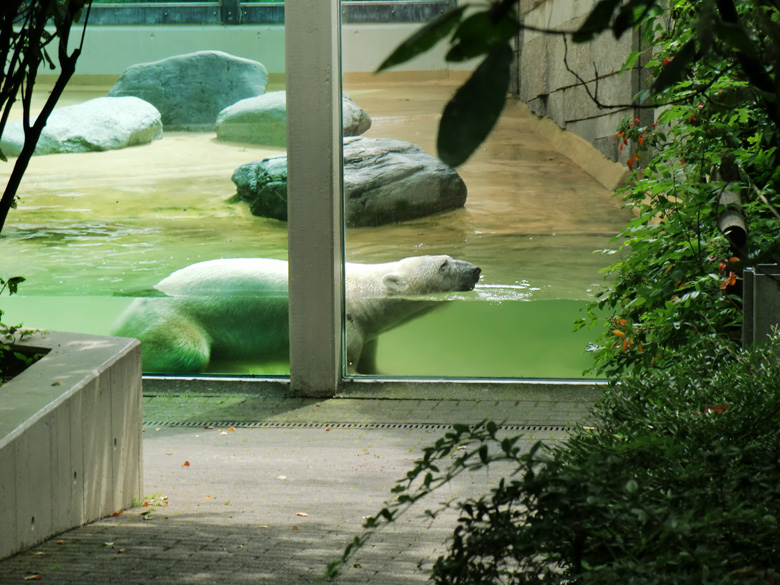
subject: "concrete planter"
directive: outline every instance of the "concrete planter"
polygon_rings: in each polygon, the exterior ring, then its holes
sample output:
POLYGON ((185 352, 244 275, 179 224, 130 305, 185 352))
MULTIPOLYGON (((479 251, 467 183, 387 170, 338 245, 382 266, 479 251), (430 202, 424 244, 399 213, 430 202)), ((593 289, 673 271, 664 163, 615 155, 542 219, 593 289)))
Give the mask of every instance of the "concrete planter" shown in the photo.
POLYGON ((2 559, 33 546, 54 535, 130 507, 134 498, 140 499, 142 490, 141 431, 142 411, 140 343, 132 339, 54 332, 33 335, 18 345, 47 355, 0 388, 0 553, 2 559))

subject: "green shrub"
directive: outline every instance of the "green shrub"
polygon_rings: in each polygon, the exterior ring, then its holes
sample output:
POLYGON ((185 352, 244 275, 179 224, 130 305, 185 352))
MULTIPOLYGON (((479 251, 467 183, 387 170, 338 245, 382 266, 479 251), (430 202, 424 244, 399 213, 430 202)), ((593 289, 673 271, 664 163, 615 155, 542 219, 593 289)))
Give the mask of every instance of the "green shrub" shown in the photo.
MULTIPOLYGON (((497 460, 516 464, 516 472, 482 497, 457 503, 460 517, 446 553, 434 564, 433 581, 450 585, 499 583, 662 584, 722 584, 767 583, 780 579, 780 368, 775 348, 761 348, 746 352, 729 352, 718 365, 693 357, 679 356, 675 366, 626 379, 609 388, 594 412, 594 427, 577 431, 560 444, 537 444, 527 453, 517 448, 517 438, 502 438, 494 422, 471 428, 460 425, 430 448, 394 491, 399 497, 366 524, 366 532, 349 545, 343 563, 379 528, 462 471, 484 468, 497 460)), ((336 562, 329 570, 337 573, 340 564, 336 562)))
MULTIPOLYGON (((777 237, 780 182, 777 97, 758 89, 759 79, 775 79, 774 57, 780 47, 780 36, 777 32, 780 10, 766 0, 746 0, 735 5, 732 23, 720 12, 730 1, 714 4, 706 0, 673 0, 665 11, 657 8, 648 12, 643 27, 655 103, 666 103, 654 125, 642 125, 638 119, 624 121, 614 138, 632 153, 628 163, 634 172, 629 186, 617 193, 637 217, 620 232, 623 258, 605 270, 607 284, 589 319, 604 325, 595 354, 595 371, 608 376, 625 372, 667 367, 681 351, 713 356, 724 346, 737 347, 740 342, 742 273, 744 266, 780 260, 777 237), (740 194, 746 232, 744 241, 719 228, 718 218, 725 208, 719 196, 726 191, 740 194)), ((626 64, 636 62, 640 54, 634 51, 626 64)))
MULTIPOLYGON (((37 359, 35 356, 30 356, 13 348, 12 343, 19 337, 30 334, 30 332, 21 330, 21 325, 10 326, 3 323, 3 311, 0 309, 0 385, 6 380, 16 375, 37 359)), ((10 294, 15 294, 20 283, 24 281, 24 277, 13 277, 6 280, 0 278, 0 295, 7 289, 10 294)))

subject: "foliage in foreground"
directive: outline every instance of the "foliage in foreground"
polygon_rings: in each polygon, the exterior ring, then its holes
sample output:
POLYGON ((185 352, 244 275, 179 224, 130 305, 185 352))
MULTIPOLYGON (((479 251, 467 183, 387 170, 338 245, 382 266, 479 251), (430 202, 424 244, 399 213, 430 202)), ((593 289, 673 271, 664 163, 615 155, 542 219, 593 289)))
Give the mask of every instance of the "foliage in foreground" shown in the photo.
POLYGON ((615 135, 621 146, 632 150, 629 165, 634 171, 630 185, 618 193, 636 216, 619 234, 625 257, 605 270, 609 282, 590 318, 595 322, 606 312, 610 315, 599 341, 595 371, 610 376, 624 371, 667 367, 683 351, 715 357, 723 346, 739 347, 742 320, 741 287, 743 267, 780 260, 779 226, 780 188, 780 112, 775 78, 780 51, 780 8, 771 0, 746 0, 736 4, 703 0, 673 0, 667 10, 650 11, 642 25, 647 54, 631 53, 625 66, 643 58, 655 82, 652 91, 654 102, 667 104, 654 124, 644 124, 639 119, 627 120, 615 135))
MULTIPOLYGON (((3 311, 0 309, 0 385, 2 385, 3 381, 15 375, 24 369, 36 359, 21 352, 15 351, 11 346, 13 342, 17 340, 17 336, 22 337, 31 334, 32 331, 20 329, 21 325, 10 326, 3 323, 3 311)), ((6 280, 0 277, 0 295, 7 289, 10 294, 15 294, 20 283, 24 281, 24 277, 13 277, 6 280)))
MULTIPOLYGON (((0 200, 0 233, 3 228, 9 211, 16 205, 16 195, 37 143, 50 115, 75 71, 76 63, 81 53, 92 0, 2 0, 0 11, 0 62, 3 66, 0 76, 0 135, 2 135, 13 107, 20 101, 22 110, 22 123, 25 137, 23 147, 16 160, 0 200), (44 66, 54 70, 57 65, 60 69, 57 79, 40 111, 35 115, 32 104, 33 92, 39 72, 44 66), (81 21, 85 11, 80 41, 75 49, 69 49, 70 36, 75 24, 81 21)), ((0 149, 0 160, 7 160, 0 149)))
POLYGON ((460 517, 446 553, 433 567, 433 582, 452 585, 500 583, 535 584, 734 584, 780 582, 780 432, 780 363, 773 347, 732 353, 718 365, 696 357, 682 358, 671 368, 625 379, 622 384, 610 387, 594 412, 594 428, 577 431, 561 444, 537 444, 526 453, 517 446, 518 438, 505 438, 491 421, 473 428, 459 426, 431 446, 394 490, 397 498, 364 525, 365 530, 346 550, 342 559, 330 565, 327 573, 333 577, 374 533, 461 472, 479 470, 497 461, 510 462, 517 470, 489 493, 457 504, 460 517))

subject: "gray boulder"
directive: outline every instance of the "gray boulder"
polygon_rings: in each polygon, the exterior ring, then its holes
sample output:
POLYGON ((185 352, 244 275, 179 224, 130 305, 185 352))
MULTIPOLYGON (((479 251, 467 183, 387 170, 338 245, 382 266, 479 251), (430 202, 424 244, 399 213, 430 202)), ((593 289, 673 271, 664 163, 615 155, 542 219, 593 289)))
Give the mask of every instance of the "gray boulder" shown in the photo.
POLYGON ((153 104, 161 112, 163 125, 169 130, 212 131, 219 113, 226 107, 246 98, 262 95, 266 90, 268 76, 266 68, 259 62, 237 57, 218 51, 201 51, 194 53, 176 56, 149 63, 137 64, 126 69, 109 92, 109 96, 137 96, 153 104))
MULTIPOLYGON (((466 185, 455 170, 411 143, 388 138, 353 137, 344 139, 345 220, 347 227, 375 226, 418 218, 461 207, 465 204, 467 193, 466 185)), ((246 201, 254 215, 287 221, 287 156, 282 155, 241 165, 232 176, 238 192, 230 202, 246 201)))
MULTIPOLYGON (((36 155, 101 151, 112 150, 151 142, 162 137, 163 131, 160 112, 152 105, 138 98, 132 97, 103 97, 89 100, 80 104, 54 109, 50 115, 34 151, 36 155)), ((8 122, 0 142, 0 147, 6 155, 16 156, 21 152, 24 142, 24 133, 21 120, 8 122)))
MULTIPOLYGON (((220 140, 278 146, 286 146, 286 91, 277 91, 242 100, 221 111, 216 122, 216 133, 220 140)), ((368 130, 371 125, 371 117, 348 96, 344 94, 342 110, 343 136, 357 136, 368 130)))
POLYGON ((237 188, 237 193, 229 202, 243 201, 247 202, 253 215, 287 221, 287 155, 280 155, 244 164, 237 168, 232 175, 232 179, 237 188))

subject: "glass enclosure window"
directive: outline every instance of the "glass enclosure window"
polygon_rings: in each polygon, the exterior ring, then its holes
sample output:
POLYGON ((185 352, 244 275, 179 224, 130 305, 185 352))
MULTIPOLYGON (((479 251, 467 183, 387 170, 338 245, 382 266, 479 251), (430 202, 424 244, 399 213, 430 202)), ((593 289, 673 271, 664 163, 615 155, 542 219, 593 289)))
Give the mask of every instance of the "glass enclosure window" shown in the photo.
MULTIPOLYGON (((52 330, 135 336, 143 340, 145 372, 289 375, 286 262, 288 258, 284 14, 280 3, 220 2, 140 3, 95 3, 82 58, 57 113, 101 97, 117 130, 119 113, 131 115, 131 107, 115 100, 133 98, 157 111, 160 120, 122 146, 101 144, 76 153, 71 147, 88 141, 65 134, 52 138, 54 151, 34 157, 0 240, 0 276, 25 276, 19 295, 3 298, 4 322, 52 330), (192 103, 174 105, 183 92, 180 75, 167 69, 149 72, 145 93, 116 89, 126 71, 195 54, 199 59, 184 66, 201 94, 217 96, 235 84, 214 72, 225 58, 249 68, 250 88, 216 107, 210 119, 184 122, 174 117, 192 103), (258 66, 266 71, 261 90, 256 86, 258 66)), ((601 280, 599 271, 608 261, 612 237, 627 219, 607 190, 555 150, 524 105, 511 99, 495 131, 474 157, 457 169, 443 168, 434 151, 439 114, 472 65, 452 70, 436 54, 380 76, 372 73, 387 54, 425 20, 454 5, 454 1, 344 0, 341 6, 343 46, 343 104, 346 283, 346 352, 348 374, 397 377, 576 378, 592 363, 585 350, 593 332, 571 330, 601 280)), ((40 107, 53 80, 42 76, 36 86, 35 107, 40 107)), ((99 110, 90 102, 78 120, 93 118, 99 110)), ((0 163, 0 175, 7 178, 11 164, 0 163)))
MULTIPOLYGON (((259 31, 222 31, 210 26, 139 28, 91 24, 77 72, 46 127, 51 131, 32 160, 0 240, 0 274, 26 277, 17 295, 2 298, 4 321, 35 328, 139 337, 143 344, 145 373, 222 373, 289 374, 287 315, 287 227, 284 217, 258 217, 250 211, 252 197, 262 198, 263 187, 274 196, 282 194, 285 177, 286 134, 283 25, 267 25, 259 31), (112 71, 120 60, 128 65, 112 71)), ((54 79, 43 76, 35 87, 35 107, 40 108, 54 79)), ((14 158, 0 165, 0 177, 8 178, 14 158)), ((2 150, 13 156, 7 128, 2 150)), ((11 118, 19 120, 22 111, 17 107, 11 118)))
MULTIPOLYGON (((611 239, 628 219, 608 190, 555 149, 547 139, 538 119, 518 100, 510 98, 496 129, 473 157, 457 169, 446 168, 436 156, 436 137, 440 113, 458 86, 467 78, 469 72, 446 69, 421 68, 420 61, 371 77, 351 74, 349 64, 358 57, 353 28, 344 25, 344 92, 371 118, 371 126, 357 137, 345 137, 345 252, 348 263, 389 263, 383 273, 404 275, 408 269, 395 262, 408 257, 445 255, 478 266, 482 272, 472 291, 454 276, 448 291, 410 287, 400 301, 389 288, 375 305, 397 313, 404 302, 409 320, 382 332, 375 340, 376 361, 367 360, 355 373, 419 377, 579 378, 592 363, 586 347, 596 334, 591 330, 572 331, 602 280, 599 271, 612 260, 598 251, 613 252, 611 239)), ((378 37, 373 48, 378 64, 393 50, 378 37)), ((350 301, 350 266, 346 270, 348 320, 350 301)), ((351 327, 347 322, 348 348, 351 327)))

